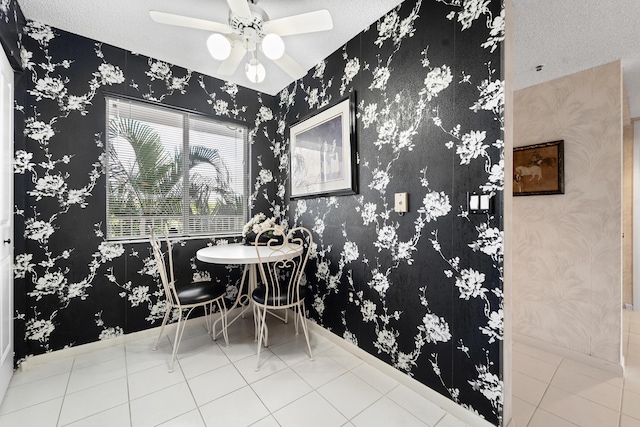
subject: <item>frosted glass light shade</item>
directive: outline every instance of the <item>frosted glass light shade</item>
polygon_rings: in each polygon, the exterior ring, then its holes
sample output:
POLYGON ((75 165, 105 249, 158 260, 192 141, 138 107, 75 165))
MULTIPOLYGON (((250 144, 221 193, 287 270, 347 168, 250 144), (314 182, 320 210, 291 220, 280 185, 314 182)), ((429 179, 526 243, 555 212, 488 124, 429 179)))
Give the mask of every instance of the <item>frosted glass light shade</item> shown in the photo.
POLYGON ((276 60, 282 57, 285 51, 285 46, 283 41, 281 37, 273 33, 269 33, 263 38, 262 43, 262 49, 265 54, 269 59, 276 60))
POLYGON ((230 56, 231 50, 231 43, 226 37, 221 34, 213 33, 207 40, 207 47, 212 57, 217 60, 226 60, 230 56))
POLYGON ((253 83, 260 83, 265 80, 266 75, 266 71, 264 67, 258 60, 254 58, 249 61, 245 66, 245 70, 247 78, 253 83))

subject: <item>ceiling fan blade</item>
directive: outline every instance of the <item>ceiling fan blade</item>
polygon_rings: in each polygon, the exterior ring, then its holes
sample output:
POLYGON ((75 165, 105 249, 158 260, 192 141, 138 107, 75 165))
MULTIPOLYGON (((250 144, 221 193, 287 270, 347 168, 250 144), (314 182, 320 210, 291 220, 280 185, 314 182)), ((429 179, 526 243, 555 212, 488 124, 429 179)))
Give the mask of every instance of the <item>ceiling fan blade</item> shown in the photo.
POLYGON ((288 74, 295 79, 299 79, 305 76, 308 71, 304 69, 288 55, 284 54, 281 58, 273 61, 277 65, 288 74))
POLYGON ((155 11, 150 11, 149 13, 152 20, 158 23, 198 29, 225 34, 229 34, 233 31, 230 26, 226 24, 190 17, 155 11))
POLYGON ((223 62, 218 69, 218 74, 223 75, 230 75, 234 74, 240 63, 245 56, 246 50, 241 43, 236 42, 234 44, 229 57, 223 62))
POLYGON ((266 33, 274 33, 283 36, 306 33, 330 30, 334 27, 331 16, 328 10, 319 10, 317 11, 290 16, 265 22, 263 27, 266 33))
POLYGON ((251 18, 251 11, 248 4, 248 0, 227 0, 228 5, 233 13, 243 18, 251 18))

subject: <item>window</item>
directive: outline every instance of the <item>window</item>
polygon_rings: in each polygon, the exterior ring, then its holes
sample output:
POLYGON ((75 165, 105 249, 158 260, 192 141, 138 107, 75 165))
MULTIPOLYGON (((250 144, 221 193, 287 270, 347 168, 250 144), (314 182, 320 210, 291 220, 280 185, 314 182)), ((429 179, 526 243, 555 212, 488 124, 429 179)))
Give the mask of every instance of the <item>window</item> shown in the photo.
POLYGON ((187 112, 119 98, 107 97, 107 239, 135 239, 147 237, 152 227, 157 233, 183 236, 240 234, 248 218, 247 197, 248 172, 247 168, 248 134, 246 127, 187 112))

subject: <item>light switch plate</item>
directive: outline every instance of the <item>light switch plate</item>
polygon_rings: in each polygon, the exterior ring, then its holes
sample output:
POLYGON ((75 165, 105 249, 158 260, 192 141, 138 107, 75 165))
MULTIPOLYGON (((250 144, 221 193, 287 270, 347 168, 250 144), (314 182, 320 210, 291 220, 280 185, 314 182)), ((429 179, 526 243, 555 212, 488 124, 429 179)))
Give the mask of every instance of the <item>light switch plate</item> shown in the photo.
POLYGON ((395 201, 394 208, 395 212, 399 213, 403 213, 408 212, 408 193, 404 192, 405 193, 395 193, 395 201))
POLYGON ((493 203, 491 194, 467 193, 468 203, 468 209, 469 213, 474 214, 493 213, 493 203))

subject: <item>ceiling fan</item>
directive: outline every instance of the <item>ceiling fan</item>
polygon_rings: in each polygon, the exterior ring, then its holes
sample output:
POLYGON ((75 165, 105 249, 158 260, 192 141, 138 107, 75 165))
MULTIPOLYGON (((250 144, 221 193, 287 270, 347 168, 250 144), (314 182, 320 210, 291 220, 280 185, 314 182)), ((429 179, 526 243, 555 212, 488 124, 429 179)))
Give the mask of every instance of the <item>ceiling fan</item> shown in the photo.
POLYGON ((233 75, 246 54, 245 73, 252 83, 261 83, 266 75, 265 69, 258 59, 258 50, 292 77, 296 79, 303 77, 307 72, 298 63, 285 53, 285 46, 282 37, 299 34, 330 30, 334 27, 330 14, 326 9, 270 20, 265 11, 248 0, 227 0, 230 9, 228 23, 223 23, 157 11, 150 11, 150 16, 155 22, 171 25, 199 29, 212 32, 207 41, 207 47, 210 53, 215 59, 223 61, 218 70, 219 75, 233 75))

